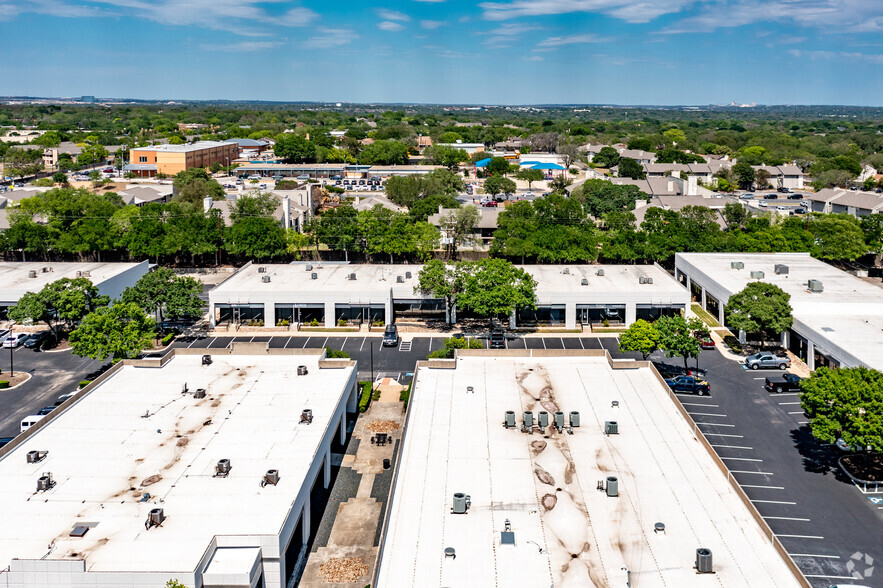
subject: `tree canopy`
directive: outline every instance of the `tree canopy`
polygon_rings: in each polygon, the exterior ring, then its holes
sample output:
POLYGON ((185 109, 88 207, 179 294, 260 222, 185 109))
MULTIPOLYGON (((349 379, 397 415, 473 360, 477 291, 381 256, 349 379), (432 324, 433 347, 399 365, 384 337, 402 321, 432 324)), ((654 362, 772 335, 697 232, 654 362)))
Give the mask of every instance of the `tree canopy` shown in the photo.
POLYGON ((790 328, 793 322, 790 295, 777 286, 763 282, 751 282, 740 292, 730 297, 725 309, 725 317, 727 326, 748 333, 761 335, 763 341, 770 336, 774 336, 790 328))
POLYGON ((801 382, 801 405, 810 420, 810 428, 814 437, 824 442, 835 443, 840 437, 850 447, 870 448, 877 453, 883 451, 883 373, 864 367, 831 369, 821 366, 815 370, 810 378, 801 382))
POLYGON ((507 261, 490 258, 466 263, 465 268, 464 288, 458 299, 458 304, 480 315, 487 316, 502 316, 507 317, 518 309, 535 308, 536 302, 536 282, 529 273, 507 261))
POLYGON ((655 351, 659 348, 660 338, 660 333, 654 325, 642 319, 638 319, 627 328, 619 337, 619 349, 624 352, 631 351, 636 351, 641 353, 645 361, 655 351))
POLYGON ((146 312, 154 313, 161 326, 165 317, 176 318, 199 315, 202 311, 206 303, 198 297, 202 292, 203 287, 201 282, 191 277, 177 276, 170 268, 157 268, 141 277, 135 285, 126 289, 123 293, 121 298, 123 302, 133 302, 139 305, 146 312))
POLYGON ((115 361, 134 358, 144 349, 150 347, 156 330, 156 322, 147 315, 141 307, 134 303, 119 302, 109 307, 102 307, 87 315, 77 329, 71 332, 69 339, 74 354, 99 360, 111 359, 115 361))

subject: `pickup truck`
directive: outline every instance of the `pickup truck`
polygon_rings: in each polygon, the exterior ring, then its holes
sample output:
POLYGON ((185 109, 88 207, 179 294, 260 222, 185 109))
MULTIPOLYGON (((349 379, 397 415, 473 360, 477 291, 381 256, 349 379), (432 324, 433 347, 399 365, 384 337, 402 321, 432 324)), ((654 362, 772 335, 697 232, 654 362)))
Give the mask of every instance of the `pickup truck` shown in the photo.
POLYGON ((776 376, 766 377, 764 386, 767 391, 778 393, 789 392, 798 392, 800 389, 800 383, 803 379, 793 374, 787 373, 780 376, 776 376))
POLYGON ((696 394, 700 396, 706 395, 710 393, 710 386, 708 382, 691 376, 680 375, 674 378, 664 380, 672 391, 687 392, 696 394))
POLYGON ((765 352, 760 353, 756 353, 745 358, 744 364, 751 369, 755 369, 763 368, 784 370, 791 366, 789 357, 779 357, 771 353, 765 352))

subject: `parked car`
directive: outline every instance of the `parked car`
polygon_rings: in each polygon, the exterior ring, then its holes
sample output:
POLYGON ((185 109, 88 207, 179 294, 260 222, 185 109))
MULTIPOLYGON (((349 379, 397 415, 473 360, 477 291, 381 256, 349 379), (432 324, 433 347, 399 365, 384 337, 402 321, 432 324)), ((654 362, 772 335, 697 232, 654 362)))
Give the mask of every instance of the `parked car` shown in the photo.
POLYGON ((59 396, 55 402, 56 406, 60 405, 76 394, 80 390, 78 389, 72 392, 66 393, 59 396))
POLYGON ((740 199, 747 200, 754 199, 755 195, 752 193, 745 193, 739 196, 740 199))
POLYGON ((708 350, 715 349, 716 345, 714 341, 710 339, 704 339, 700 340, 700 348, 704 350, 708 350))
POLYGON ((792 210, 792 214, 806 214, 806 209, 802 207, 799 207, 792 210))
POLYGON ((705 380, 707 376, 707 370, 695 367, 687 368, 686 370, 682 367, 668 364, 663 362, 654 362, 654 365, 661 375, 665 378, 672 378, 683 375, 690 376, 705 380))
POLYGON ((710 393, 710 386, 708 382, 704 380, 698 379, 692 376, 683 375, 670 379, 664 380, 671 390, 676 391, 689 392, 701 396, 706 395, 710 393))
POLYGON ((800 390, 800 383, 803 379, 798 376, 793 374, 787 373, 780 376, 774 376, 766 377, 764 387, 768 391, 777 393, 790 392, 795 392, 800 390))
POLYGON ((10 330, 8 329, 0 329, 0 340, 5 340, 8 336, 10 334, 10 330))
POLYGON ((791 189, 789 188, 783 187, 779 187, 778 189, 777 187, 777 191, 781 193, 787 193, 791 191, 791 189))
POLYGON ((780 357, 768 352, 760 352, 746 357, 744 363, 751 369, 757 369, 764 368, 773 369, 777 368, 783 370, 787 369, 791 363, 789 357, 780 357))
POLYGON ((385 328, 382 344, 384 346, 397 346, 399 341, 398 339, 397 328, 396 324, 388 324, 385 328))
POLYGON ((43 408, 36 414, 43 416, 47 415, 54 410, 57 406, 48 406, 43 408))
POLYGON ((489 200, 482 203, 482 206, 487 207, 497 207, 497 202, 493 200, 489 200))
POLYGON ((41 331, 39 332, 28 335, 23 344, 27 348, 37 349, 47 344, 50 339, 51 334, 50 331, 41 331))
POLYGON ((788 211, 790 210, 789 207, 779 205, 781 206, 776 206, 776 210, 779 211, 788 211))
POLYGON ((529 192, 525 192, 522 196, 526 198, 534 198, 535 196, 533 192, 527 191, 529 192))
POLYGON ((329 178, 332 180, 342 180, 342 176, 338 175, 333 175, 329 178))
POLYGON ((310 179, 310 178, 309 174, 302 174, 298 176, 297 175, 297 179, 301 181, 306 181, 310 179))
POLYGON ((277 182, 283 179, 283 176, 279 174, 275 174, 277 175, 274 175, 270 178, 277 182))
POLYGON ((768 206, 766 201, 760 201, 758 204, 759 207, 765 208, 768 206))
POLYGON ((10 442, 15 438, 13 437, 3 437, 1 438, 0 439, 0 448, 1 448, 10 442))
POLYGON ((20 425, 20 432, 24 432, 36 424, 45 417, 42 415, 28 415, 21 420, 20 425))
POLYGON ((506 347, 505 338, 505 332, 501 329, 493 329, 490 334, 489 343, 489 349, 503 349, 506 347))
POLYGON ((764 199, 769 200, 774 200, 778 199, 778 195, 774 193, 771 193, 764 195, 764 199))
POLYGON ((24 333, 17 333, 19 334, 10 335, 6 337, 3 341, 3 348, 17 348, 28 338, 28 334, 24 333))
POLYGON ((802 199, 805 195, 798 193, 790 193, 787 197, 788 199, 793 200, 798 200, 802 199))

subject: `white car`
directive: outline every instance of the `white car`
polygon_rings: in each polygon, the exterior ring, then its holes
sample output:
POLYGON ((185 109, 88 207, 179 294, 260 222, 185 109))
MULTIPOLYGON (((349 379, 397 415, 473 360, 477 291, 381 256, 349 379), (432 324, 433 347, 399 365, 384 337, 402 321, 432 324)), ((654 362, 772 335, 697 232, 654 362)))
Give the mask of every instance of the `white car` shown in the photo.
POLYGON ((778 211, 785 211, 789 210, 789 207, 783 206, 777 206, 776 209, 778 211))
POLYGON ((24 333, 20 333, 8 336, 3 342, 3 348, 16 348, 21 345, 28 336, 28 334, 24 333))
POLYGON ((758 204, 759 207, 765 208, 769 205, 764 201, 760 201, 758 204))

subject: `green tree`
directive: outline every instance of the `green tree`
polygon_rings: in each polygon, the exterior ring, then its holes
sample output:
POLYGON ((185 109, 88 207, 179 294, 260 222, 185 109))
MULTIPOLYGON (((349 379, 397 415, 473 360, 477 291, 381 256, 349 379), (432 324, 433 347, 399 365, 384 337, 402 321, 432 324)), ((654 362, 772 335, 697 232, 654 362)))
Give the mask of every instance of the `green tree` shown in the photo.
POLYGON ((768 336, 774 336, 790 328, 793 322, 790 295, 777 286, 763 282, 751 282, 743 290, 730 297, 725 309, 726 323, 728 327, 749 333, 761 335, 761 346, 768 336))
POLYGON ((508 194, 514 194, 517 189, 515 182, 508 178, 498 175, 492 175, 484 181, 484 187, 485 193, 489 195, 508 194))
POLYGON ((725 204, 722 214, 727 226, 731 230, 733 230, 742 228, 745 222, 751 215, 749 211, 739 202, 730 202, 725 204))
POLYGON ((423 196, 423 180, 417 176, 393 176, 387 180, 385 190, 387 197, 400 206, 411 207, 423 196))
POLYGON ((109 154, 109 151, 101 145, 95 144, 88 144, 81 147, 81 152, 77 156, 77 164, 81 166, 99 165, 106 160, 109 154))
POLYGON ((112 306, 100 308, 85 316, 78 328, 71 332, 69 340, 74 353, 79 356, 100 360, 111 359, 115 362, 124 359, 135 358, 142 350, 151 346, 156 329, 156 322, 145 313, 141 307, 134 303, 120 302, 112 306))
POLYGON ((488 258, 476 262, 472 262, 465 266, 466 274, 463 291, 458 300, 458 304, 470 309, 477 314, 485 316, 508 316, 517 310, 536 307, 536 282, 532 276, 524 270, 505 260, 488 258))
POLYGON ((636 351, 641 353, 645 361, 655 351, 659 348, 660 335, 656 327, 652 324, 640 318, 630 325, 627 330, 620 335, 619 342, 619 348, 621 352, 636 351))
POLYGON ((443 145, 428 146, 424 154, 428 161, 433 164, 442 165, 452 170, 458 166, 462 162, 468 160, 468 155, 465 150, 443 145))
POLYGON ((866 216, 861 219, 861 229, 863 233, 867 250, 875 255, 874 263, 875 267, 880 267, 883 260, 883 215, 876 214, 866 216))
POLYGON ((676 128, 672 128, 663 132, 663 136, 668 143, 675 145, 682 144, 686 141, 686 137, 685 133, 681 130, 676 128))
POLYGON ((166 582, 165 588, 187 588, 187 586, 180 582, 176 579, 171 579, 166 582))
POLYGON ((410 207, 408 213, 411 218, 415 220, 424 221, 430 216, 438 212, 439 208, 456 209, 461 207, 461 203, 457 199, 452 196, 444 195, 432 195, 417 201, 410 207))
POLYGON ((859 221, 848 213, 813 216, 809 223, 809 230, 814 237, 814 244, 812 248, 813 256, 824 259, 848 260, 852 261, 866 254, 869 250, 859 221))
POLYGON ((123 302, 132 302, 137 304, 146 312, 153 313, 162 329, 165 317, 179 318, 201 314, 205 304, 199 297, 203 290, 202 282, 190 277, 178 276, 169 268, 157 268, 141 277, 135 285, 124 290, 121 298, 123 302))
POLYGON ((621 186, 615 185, 605 180, 597 179, 591 179, 575 187, 571 193, 571 198, 581 202, 588 214, 596 218, 601 218, 614 211, 634 211, 637 200, 649 200, 649 197, 636 186, 626 185, 621 186))
POLYGON ((545 177, 542 170, 530 169, 522 169, 515 173, 517 178, 528 182, 528 188, 532 190, 532 183, 536 181, 542 181, 545 177))
POLYGON ((732 169, 737 183, 741 189, 751 189, 755 179, 755 170, 748 163, 740 161, 733 166, 732 169))
POLYGON ((455 357, 456 349, 484 349, 483 343, 477 339, 457 338, 451 337, 444 340, 443 347, 427 355, 429 359, 451 359, 455 357))
POLYGON ((175 174, 173 181, 174 193, 174 200, 178 202, 186 202, 201 208, 204 197, 211 197, 215 200, 225 200, 225 189, 215 180, 208 173, 204 168, 192 168, 175 174))
POLYGON ((628 158, 621 158, 619 165, 619 177, 626 177, 634 179, 644 179, 646 175, 642 167, 636 160, 628 158))
POLYGON ((52 179, 53 182, 59 184, 68 184, 67 176, 64 172, 60 172, 60 171, 53 174, 52 179))
POLYGON ((53 324, 54 314, 51 308, 46 303, 45 298, 41 292, 26 292, 15 304, 8 309, 8 318, 19 323, 33 323, 44 322, 57 337, 57 332, 53 324))
POLYGON ((874 452, 883 452, 883 373, 863 367, 833 369, 821 367, 814 371, 810 378, 801 383, 801 406, 809 418, 811 431, 815 439, 832 444, 841 438, 850 447, 870 448, 874 452))
POLYGON ((485 168, 486 173, 491 176, 496 175, 503 176, 507 174, 511 171, 511 164, 503 157, 492 157, 490 161, 485 168))
POLYGON ((425 263, 418 273, 417 278, 417 284, 414 288, 414 293, 445 300, 445 319, 448 324, 456 322, 456 311, 457 299, 465 287, 465 276, 459 264, 449 264, 440 260, 430 260, 425 263))
POLYGON ((592 162, 596 167, 609 168, 614 167, 620 163, 620 154, 612 147, 606 146, 601 148, 597 154, 593 158, 592 162))
POLYGON ((477 206, 465 206, 454 210, 442 218, 440 225, 447 235, 452 238, 451 248, 455 253, 459 246, 470 240, 480 219, 480 214, 477 206))
POLYGON ((667 357, 683 357, 684 365, 686 371, 688 358, 698 358, 701 349, 699 340, 694 333, 696 325, 691 325, 683 316, 662 316, 654 323, 659 335, 659 348, 666 352, 667 357))
POLYGON ((296 133, 283 133, 277 137, 274 149, 274 153, 287 161, 296 163, 311 162, 315 160, 316 156, 316 146, 306 138, 296 133))
POLYGON ((409 150, 407 144, 393 140, 380 140, 368 146, 360 152, 357 159, 360 164, 367 165, 404 165, 408 163, 409 157, 409 150))

